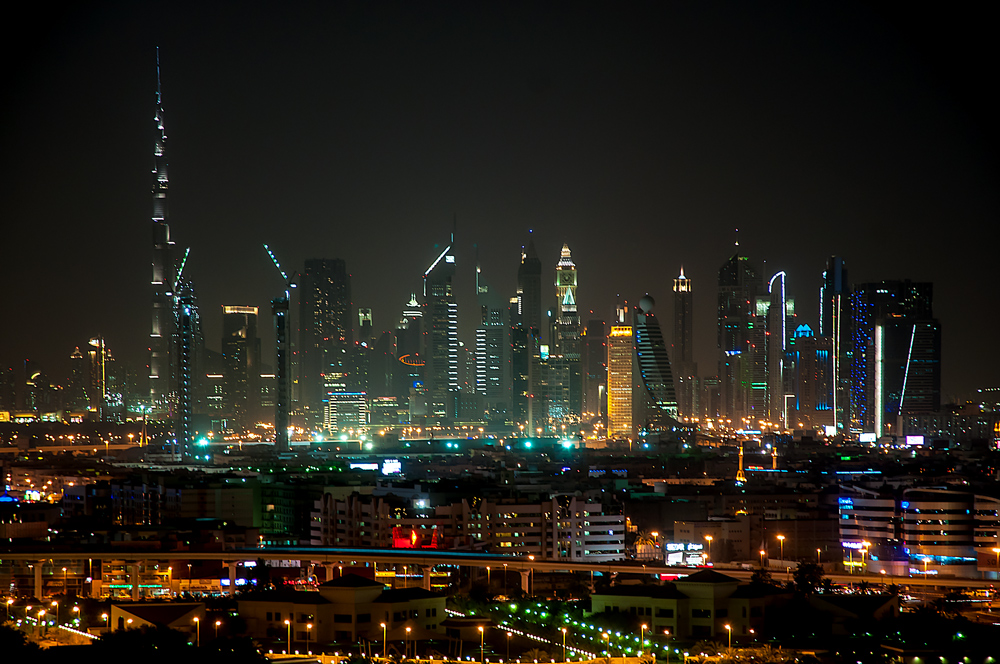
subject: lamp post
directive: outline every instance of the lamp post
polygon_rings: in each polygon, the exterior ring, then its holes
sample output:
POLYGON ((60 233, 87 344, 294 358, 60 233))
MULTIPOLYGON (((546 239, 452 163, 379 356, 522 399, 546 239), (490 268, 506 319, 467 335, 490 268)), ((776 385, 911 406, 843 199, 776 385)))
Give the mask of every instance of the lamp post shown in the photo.
POLYGON ((779 555, 781 560, 784 561, 783 552, 783 544, 785 539, 784 535, 778 534, 777 538, 779 541, 779 555))
POLYGON ((105 622, 105 627, 107 631, 109 627, 109 615, 106 613, 102 613, 101 617, 105 622))
POLYGON ((647 624, 641 624, 640 650, 639 655, 643 654, 645 644, 644 633, 647 628, 647 624))
POLYGON ((763 549, 759 551, 760 557, 760 565, 762 569, 764 566, 764 557, 766 552, 763 549))
POLYGON ((287 629, 287 654, 291 654, 291 650, 290 646, 291 640, 291 621, 287 618, 284 622, 287 629))
POLYGON ((506 634, 506 661, 509 662, 510 660, 510 640, 512 636, 512 632, 508 631, 506 634))
MULTIPOLYGON (((529 596, 532 597, 534 596, 533 591, 533 565, 529 565, 529 581, 528 586, 529 596)), ((528 558, 533 564, 534 555, 529 555, 528 558)))
POLYGON ((380 623, 383 633, 383 659, 387 659, 386 638, 386 631, 387 627, 385 622, 380 623))
POLYGON ((77 613, 77 615, 80 611, 80 610, 79 606, 73 606, 72 609, 72 613, 77 613))
POLYGON ((606 647, 605 651, 609 657, 610 655, 610 634, 607 632, 602 632, 602 639, 606 641, 606 647))
POLYGON ((196 625, 196 647, 200 647, 200 617, 194 617, 194 621, 196 625))
POLYGON ((67 568, 63 566, 62 570, 64 579, 64 594, 68 596, 67 568))
POLYGON ((506 597, 506 591, 507 569, 508 565, 509 564, 505 563, 503 564, 504 570, 504 580, 503 584, 504 594, 506 597))
POLYGON ((60 605, 58 601, 53 600, 51 603, 51 606, 56 608, 57 618, 56 624, 59 625, 60 623, 60 605))
POLYGON ((669 664, 670 658, 670 649, 669 644, 670 646, 669 639, 670 633, 669 629, 665 629, 663 634, 667 637, 666 660, 666 664, 669 664))
POLYGON ((309 638, 312 626, 312 623, 307 623, 306 628, 307 628, 306 635, 306 647, 307 655, 311 655, 311 651, 309 648, 309 638))
POLYGON ((215 632, 214 631, 215 640, 218 640, 218 631, 221 624, 221 620, 216 620, 214 624, 215 632))
POLYGON ((408 646, 409 638, 411 631, 411 627, 405 627, 404 654, 404 658, 408 656, 409 650, 408 646))
POLYGON ((821 549, 817 548, 816 550, 817 556, 817 564, 820 565, 821 563, 821 549))
POLYGON ((710 559, 712 558, 711 551, 713 536, 709 535, 705 535, 704 538, 708 542, 709 550, 708 558, 707 563, 712 560, 710 559))
POLYGON ((562 661, 566 663, 566 639, 567 629, 565 628, 561 628, 562 636, 562 661))
POLYGON ((485 632, 483 626, 479 626, 478 631, 480 632, 481 642, 481 664, 484 664, 485 660, 484 655, 484 638, 485 632))
POLYGON ((727 630, 728 640, 728 647, 730 651, 732 648, 732 630, 730 625, 726 623, 725 628, 727 630))

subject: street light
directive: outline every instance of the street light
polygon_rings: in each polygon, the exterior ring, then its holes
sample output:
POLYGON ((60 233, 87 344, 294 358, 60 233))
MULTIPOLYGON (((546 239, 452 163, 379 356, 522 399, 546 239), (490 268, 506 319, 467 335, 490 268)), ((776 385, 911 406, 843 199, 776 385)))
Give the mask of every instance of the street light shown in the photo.
POLYGON ((306 635, 306 647, 307 655, 311 655, 311 650, 309 650, 309 638, 311 629, 313 625, 311 623, 307 623, 306 628, 307 628, 306 635))
MULTIPOLYGON (((196 625, 196 647, 200 647, 200 617, 194 617, 193 619, 196 625)), ((131 620, 128 621, 131 622, 131 620)))
POLYGON ((291 640, 291 623, 289 619, 285 619, 284 622, 287 628, 287 653, 291 655, 291 650, 290 646, 291 640))
POLYGON ((816 550, 817 556, 817 564, 821 564, 821 549, 817 548, 816 550))
POLYGON ((503 585, 504 593, 503 593, 506 597, 506 591, 507 569, 508 565, 509 564, 505 563, 503 564, 504 570, 504 580, 503 585))
MULTIPOLYGON (((529 568, 529 596, 534 597, 533 590, 533 565, 530 565, 529 568)), ((534 555, 529 555, 528 557, 530 561, 534 561, 534 555)))
POLYGON ((60 623, 60 608, 61 608, 58 601, 53 600, 51 603, 51 606, 56 608, 57 615, 57 619, 56 624, 59 625, 60 623))
POLYGON ((512 632, 508 631, 506 634, 506 661, 509 662, 510 660, 510 640, 512 636, 512 632))
POLYGON ((602 638, 607 642, 605 651, 610 657, 610 635, 607 631, 602 633, 602 638))
POLYGON ((728 647, 730 651, 732 648, 732 630, 730 625, 726 623, 725 628, 727 630, 728 638, 728 647))
POLYGON ((479 626, 478 631, 480 632, 481 640, 481 664, 484 664, 485 660, 484 655, 484 636, 485 632, 483 626, 479 626))
POLYGON ((647 628, 647 624, 642 624, 641 627, 640 650, 640 656, 644 650, 645 642, 644 633, 647 628))
POLYGON ((11 620, 10 619, 10 608, 14 601, 12 598, 8 598, 6 602, 6 613, 7 621, 11 620))
POLYGON ((73 606, 72 609, 72 613, 79 613, 80 611, 80 610, 79 606, 73 606))
POLYGON ((385 622, 379 624, 383 631, 383 659, 387 659, 386 640, 386 631, 387 627, 385 622))
POLYGON ((64 578, 64 594, 68 596, 67 574, 67 568, 63 566, 62 570, 64 578))
POLYGON ((709 535, 704 535, 704 539, 708 541, 709 548, 709 552, 708 559, 710 561, 712 557, 711 554, 712 540, 713 542, 713 536, 709 535))
POLYGON ((105 625, 106 631, 109 627, 109 615, 106 613, 102 613, 101 617, 105 621, 105 625))
POLYGON ((566 639, 567 629, 565 628, 561 628, 562 636, 562 652, 563 662, 566 662, 566 639))
POLYGON ((215 640, 218 640, 218 633, 219 627, 221 624, 221 620, 216 620, 214 624, 215 630, 215 640))
POLYGON ((486 566, 487 576, 487 592, 489 592, 489 590, 491 583, 491 570, 490 566, 486 566))
POLYGON ((761 563, 760 564, 762 569, 764 566, 764 557, 766 552, 763 549, 759 551, 761 563))
POLYGON ((408 644, 409 638, 411 631, 411 627, 405 627, 404 653, 404 657, 408 656, 408 644))
POLYGON ((779 556, 781 560, 784 560, 783 553, 783 544, 785 539, 784 535, 778 534, 777 538, 779 541, 779 556))

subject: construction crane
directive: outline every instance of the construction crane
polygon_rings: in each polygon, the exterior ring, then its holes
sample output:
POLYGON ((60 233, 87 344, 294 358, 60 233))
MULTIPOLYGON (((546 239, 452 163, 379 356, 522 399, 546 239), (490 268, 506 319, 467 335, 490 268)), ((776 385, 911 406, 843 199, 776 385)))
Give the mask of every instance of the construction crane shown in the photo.
POLYGON ((266 242, 264 248, 284 281, 284 292, 270 302, 275 324, 276 352, 276 376, 277 384, 275 426, 275 449, 280 452, 289 450, 289 398, 287 324, 287 316, 289 311, 290 291, 297 286, 293 277, 288 276, 266 242))

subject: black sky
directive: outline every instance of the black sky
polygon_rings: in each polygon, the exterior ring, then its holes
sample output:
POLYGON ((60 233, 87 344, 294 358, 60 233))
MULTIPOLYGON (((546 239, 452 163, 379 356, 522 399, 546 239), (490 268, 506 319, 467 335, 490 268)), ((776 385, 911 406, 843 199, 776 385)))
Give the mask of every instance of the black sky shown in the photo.
POLYGON ((353 276, 355 305, 373 307, 376 329, 390 328, 457 214, 460 311, 464 340, 472 342, 474 249, 478 245, 485 278, 504 296, 513 292, 519 248, 532 228, 549 282, 562 242, 569 242, 580 271, 579 304, 606 318, 618 294, 633 300, 648 290, 669 318, 671 281, 682 264, 696 287, 696 355, 704 374, 715 373, 715 277, 739 233, 741 248, 767 274, 786 269, 801 321, 816 327, 818 286, 826 256, 844 255, 853 281, 904 278, 934 281, 936 314, 943 324, 943 387, 948 397, 999 381, 997 138, 993 94, 995 64, 987 15, 895 14, 858 4, 392 3, 239 3, 122 3, 52 14, 52 8, 33 10, 7 29, 0 120, 0 213, 4 230, 0 278, 7 301, 0 331, 0 360, 39 359, 58 377, 73 347, 102 332, 119 357, 144 364, 149 304, 150 185, 155 45, 160 45, 170 168, 170 224, 179 247, 193 247, 189 270, 196 283, 211 347, 218 347, 221 303, 266 305, 282 285, 259 244, 267 241, 290 267, 309 257, 344 257, 353 276))

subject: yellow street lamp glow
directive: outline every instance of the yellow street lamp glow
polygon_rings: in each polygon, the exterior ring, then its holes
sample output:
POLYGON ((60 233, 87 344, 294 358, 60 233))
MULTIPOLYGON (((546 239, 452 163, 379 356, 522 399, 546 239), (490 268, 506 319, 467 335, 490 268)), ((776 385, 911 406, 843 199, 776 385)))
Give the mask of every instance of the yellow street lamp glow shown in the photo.
POLYGON ((732 645, 732 630, 730 625, 726 623, 725 628, 727 630, 728 638, 728 647, 731 651, 732 645))
POLYGON ((387 627, 385 622, 379 624, 382 629, 383 633, 383 659, 386 659, 386 631, 387 627))

